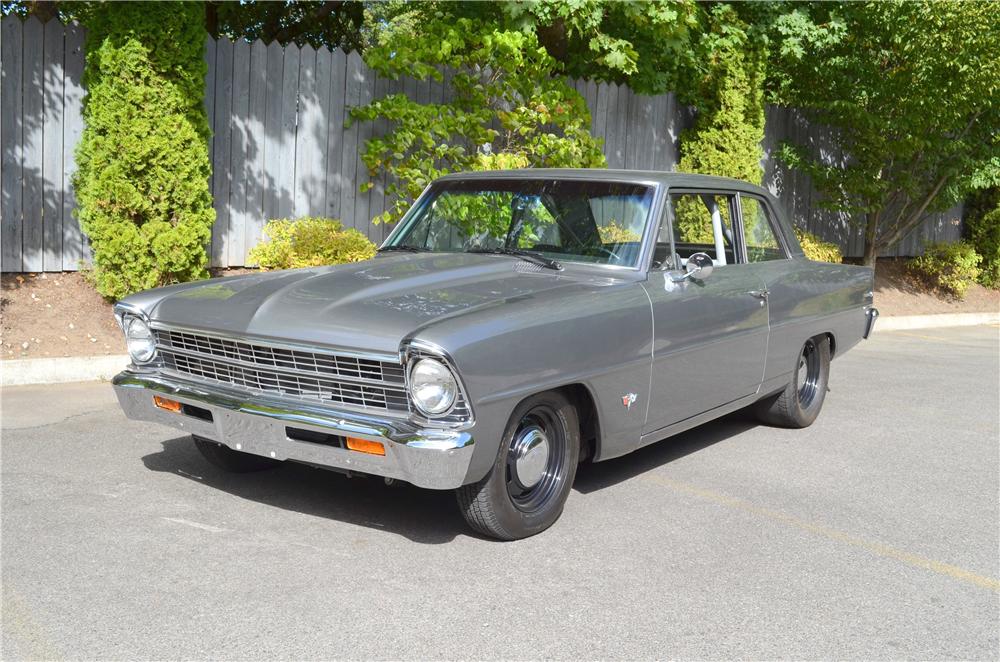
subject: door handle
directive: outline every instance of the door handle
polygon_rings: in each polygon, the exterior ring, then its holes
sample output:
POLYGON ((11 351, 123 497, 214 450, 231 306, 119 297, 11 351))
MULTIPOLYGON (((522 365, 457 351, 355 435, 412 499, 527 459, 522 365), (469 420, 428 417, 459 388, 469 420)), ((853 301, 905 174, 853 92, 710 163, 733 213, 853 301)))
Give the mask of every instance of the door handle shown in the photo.
POLYGON ((767 301, 769 292, 766 288, 762 290, 754 290, 748 291, 748 294, 756 298, 767 301))

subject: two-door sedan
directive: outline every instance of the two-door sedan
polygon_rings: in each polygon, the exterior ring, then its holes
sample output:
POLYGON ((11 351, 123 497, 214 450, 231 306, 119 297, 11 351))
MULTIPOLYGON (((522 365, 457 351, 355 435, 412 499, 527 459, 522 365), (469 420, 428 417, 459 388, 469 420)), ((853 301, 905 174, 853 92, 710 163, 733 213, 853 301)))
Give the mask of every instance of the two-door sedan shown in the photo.
POLYGON ((779 204, 765 189, 740 181, 688 174, 605 170, 525 170, 450 175, 431 183, 371 260, 353 264, 256 274, 166 287, 130 296, 115 306, 133 363, 113 381, 126 415, 186 430, 207 460, 226 471, 254 471, 293 461, 346 472, 379 476, 433 489, 455 489, 462 514, 474 529, 488 536, 512 540, 541 532, 558 520, 581 462, 611 459, 751 404, 767 424, 802 428, 814 422, 823 404, 832 360, 869 335, 875 320, 872 269, 807 261, 779 204))

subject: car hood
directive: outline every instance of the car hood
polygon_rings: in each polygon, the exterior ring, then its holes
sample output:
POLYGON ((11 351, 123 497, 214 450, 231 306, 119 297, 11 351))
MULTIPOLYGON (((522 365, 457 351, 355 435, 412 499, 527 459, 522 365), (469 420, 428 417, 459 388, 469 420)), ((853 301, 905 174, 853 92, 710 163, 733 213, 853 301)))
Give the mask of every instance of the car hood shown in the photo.
POLYGON ((610 284, 608 279, 543 269, 512 257, 463 254, 393 254, 354 264, 247 275, 151 291, 128 300, 146 310, 153 321, 196 329, 395 354, 403 340, 428 325, 475 310, 553 294, 571 288, 610 284), (157 291, 164 295, 155 300, 157 291))

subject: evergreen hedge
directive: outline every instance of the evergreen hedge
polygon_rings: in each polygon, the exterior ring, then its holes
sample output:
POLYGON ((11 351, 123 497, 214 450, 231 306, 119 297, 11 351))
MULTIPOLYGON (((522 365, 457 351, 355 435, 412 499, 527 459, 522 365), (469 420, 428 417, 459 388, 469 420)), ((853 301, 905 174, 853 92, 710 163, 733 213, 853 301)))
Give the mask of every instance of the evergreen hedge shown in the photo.
POLYGON ((210 170, 207 146, 210 132, 203 104, 206 65, 203 58, 205 34, 202 2, 93 3, 83 18, 88 30, 84 82, 88 92, 84 100, 85 127, 77 153, 78 170, 74 178, 80 225, 90 240, 94 256, 93 280, 100 294, 117 299, 148 288, 207 277, 207 250, 215 215, 208 185, 210 170))

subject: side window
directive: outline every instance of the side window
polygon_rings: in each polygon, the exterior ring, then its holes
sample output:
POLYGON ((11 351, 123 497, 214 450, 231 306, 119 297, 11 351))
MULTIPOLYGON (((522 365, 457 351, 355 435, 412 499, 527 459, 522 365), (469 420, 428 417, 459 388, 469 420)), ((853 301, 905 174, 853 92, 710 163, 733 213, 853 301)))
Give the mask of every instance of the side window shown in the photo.
POLYGON ((742 195, 740 199, 742 208, 745 240, 748 262, 752 263, 786 259, 786 255, 774 231, 774 225, 765 204, 755 198, 742 195))
POLYGON ((681 265, 694 253, 701 252, 708 254, 719 265, 736 263, 735 241, 732 226, 733 196, 708 193, 683 193, 672 195, 674 250, 681 265), (716 222, 720 230, 721 245, 717 245, 715 230, 716 222))

